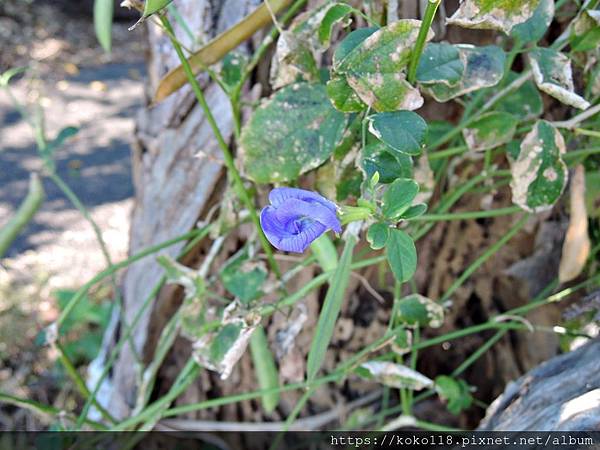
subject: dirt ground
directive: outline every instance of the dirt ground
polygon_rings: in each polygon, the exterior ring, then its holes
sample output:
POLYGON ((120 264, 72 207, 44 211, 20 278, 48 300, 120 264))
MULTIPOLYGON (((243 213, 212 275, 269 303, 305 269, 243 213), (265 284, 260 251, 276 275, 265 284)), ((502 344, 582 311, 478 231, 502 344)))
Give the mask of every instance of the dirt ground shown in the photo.
MULTIPOLYGON (((113 35, 113 52, 107 55, 96 42, 89 8, 78 2, 18 0, 0 3, 0 73, 12 67, 29 67, 27 74, 11 83, 13 95, 31 110, 37 104, 43 107, 48 138, 53 138, 64 126, 77 126, 80 132, 56 153, 57 172, 79 197, 101 229, 114 260, 123 259, 128 249, 129 221, 133 191, 130 162, 130 139, 133 134, 135 115, 143 98, 144 56, 144 29, 128 32, 129 19, 115 23, 113 35)), ((58 188, 50 180, 44 179, 46 198, 42 208, 13 245, 0 265, 0 391, 44 401, 46 396, 68 395, 68 389, 59 389, 60 376, 52 354, 35 345, 35 336, 58 314, 55 290, 76 288, 107 265, 91 227, 58 188)), ((7 222, 27 192, 29 174, 42 168, 30 126, 23 120, 7 94, 0 90, 0 226, 7 222)), ((0 407, 0 429, 30 428, 34 419, 25 413, 0 407)))

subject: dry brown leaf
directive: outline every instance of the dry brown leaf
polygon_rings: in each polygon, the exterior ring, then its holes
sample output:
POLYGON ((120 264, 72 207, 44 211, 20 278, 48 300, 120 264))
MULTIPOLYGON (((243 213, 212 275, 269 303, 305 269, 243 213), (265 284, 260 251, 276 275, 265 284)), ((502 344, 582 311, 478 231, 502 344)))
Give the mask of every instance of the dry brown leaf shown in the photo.
POLYGON ((583 269, 590 253, 590 240, 588 234, 588 220, 585 199, 585 173, 583 165, 578 165, 575 170, 570 189, 571 216, 569 225, 563 246, 561 259, 559 269, 559 278, 560 282, 567 282, 577 277, 583 269))

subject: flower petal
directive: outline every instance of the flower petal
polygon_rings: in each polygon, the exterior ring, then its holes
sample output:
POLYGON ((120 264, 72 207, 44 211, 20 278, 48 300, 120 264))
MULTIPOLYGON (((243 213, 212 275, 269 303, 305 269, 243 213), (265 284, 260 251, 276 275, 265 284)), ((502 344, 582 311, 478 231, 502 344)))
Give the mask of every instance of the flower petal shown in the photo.
POLYGON ((341 232, 341 226, 336 214, 319 203, 311 203, 301 200, 293 198, 288 198, 276 208, 276 216, 280 223, 287 229, 287 224, 292 220, 296 220, 302 218, 308 218, 321 223, 328 229, 333 229, 337 232, 341 232))
POLYGON ((322 205, 329 209, 335 214, 337 210, 336 204, 315 192, 297 188, 282 187, 280 188, 276 188, 271 191, 269 195, 269 201, 273 206, 277 207, 289 198, 294 198, 311 203, 317 203, 322 205))
POLYGON ((296 235, 289 235, 281 239, 277 248, 284 251, 300 253, 304 252, 309 245, 326 231, 327 229, 324 225, 318 222, 313 222, 296 235))

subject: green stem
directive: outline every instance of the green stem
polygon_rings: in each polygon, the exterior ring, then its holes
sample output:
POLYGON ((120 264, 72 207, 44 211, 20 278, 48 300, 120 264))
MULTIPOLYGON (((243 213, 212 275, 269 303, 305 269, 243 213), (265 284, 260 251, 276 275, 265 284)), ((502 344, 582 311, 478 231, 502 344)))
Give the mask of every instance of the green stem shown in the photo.
MULTIPOLYGON (((190 65, 183 52, 182 48, 176 40, 171 38, 171 42, 179 58, 187 78, 210 126, 221 150, 223 155, 225 165, 229 173, 232 177, 235 188, 240 199, 249 212, 251 219, 257 230, 260 242, 268 260, 270 267, 279 279, 281 274, 274 258, 272 249, 262 230, 257 212, 254 203, 245 187, 240 174, 236 167, 232 154, 222 134, 190 65)), ((163 25, 166 29, 173 33, 172 27, 168 19, 165 15, 161 15, 160 18, 163 25)))
POLYGON ((484 211, 474 211, 450 213, 434 214, 426 214, 410 219, 412 222, 417 221, 421 221, 434 222, 439 221, 462 220, 474 219, 489 218, 513 214, 523 211, 520 207, 513 206, 511 207, 507 207, 484 211))
POLYGON ((437 10, 442 0, 429 0, 426 9, 421 25, 415 46, 412 52, 408 72, 408 82, 412 84, 415 82, 418 65, 421 56, 426 42, 428 34, 434 19, 437 10))

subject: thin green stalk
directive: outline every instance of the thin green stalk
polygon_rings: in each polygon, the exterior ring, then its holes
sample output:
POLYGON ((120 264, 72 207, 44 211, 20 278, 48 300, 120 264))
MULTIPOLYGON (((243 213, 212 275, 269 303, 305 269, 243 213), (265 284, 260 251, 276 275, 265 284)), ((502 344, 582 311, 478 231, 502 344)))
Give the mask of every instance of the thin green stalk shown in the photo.
MULTIPOLYGON (((60 360, 68 375, 74 383, 77 389, 83 397, 86 400, 90 399, 90 393, 84 381, 66 354, 62 346, 58 341, 54 345, 58 353, 60 360)), ((95 398, 92 398, 92 402, 104 418, 106 420, 114 424, 116 422, 115 418, 98 403, 95 398)))
POLYGON ((432 24, 437 10, 442 0, 429 0, 423 18, 415 46, 412 52, 408 70, 408 82, 412 84, 415 82, 418 65, 420 59, 432 24))
POLYGON ((439 214, 427 214, 411 219, 411 221, 418 221, 435 222, 440 221, 463 220, 474 219, 489 218, 514 214, 522 211, 521 207, 513 206, 511 207, 500 208, 491 210, 462 212, 439 214))
MULTIPOLYGON (((262 230, 257 212, 254 203, 245 187, 240 174, 235 165, 233 156, 219 128, 215 118, 204 96, 203 92, 181 47, 177 41, 171 38, 171 43, 179 58, 187 78, 210 126, 221 150, 223 155, 225 165, 229 173, 232 177, 235 188, 240 199, 249 212, 251 219, 255 226, 263 249, 267 257, 270 266, 279 279, 282 276, 274 258, 272 249, 262 230)), ((165 15, 161 15, 160 18, 163 25, 166 29, 173 33, 172 27, 168 19, 165 15)))

